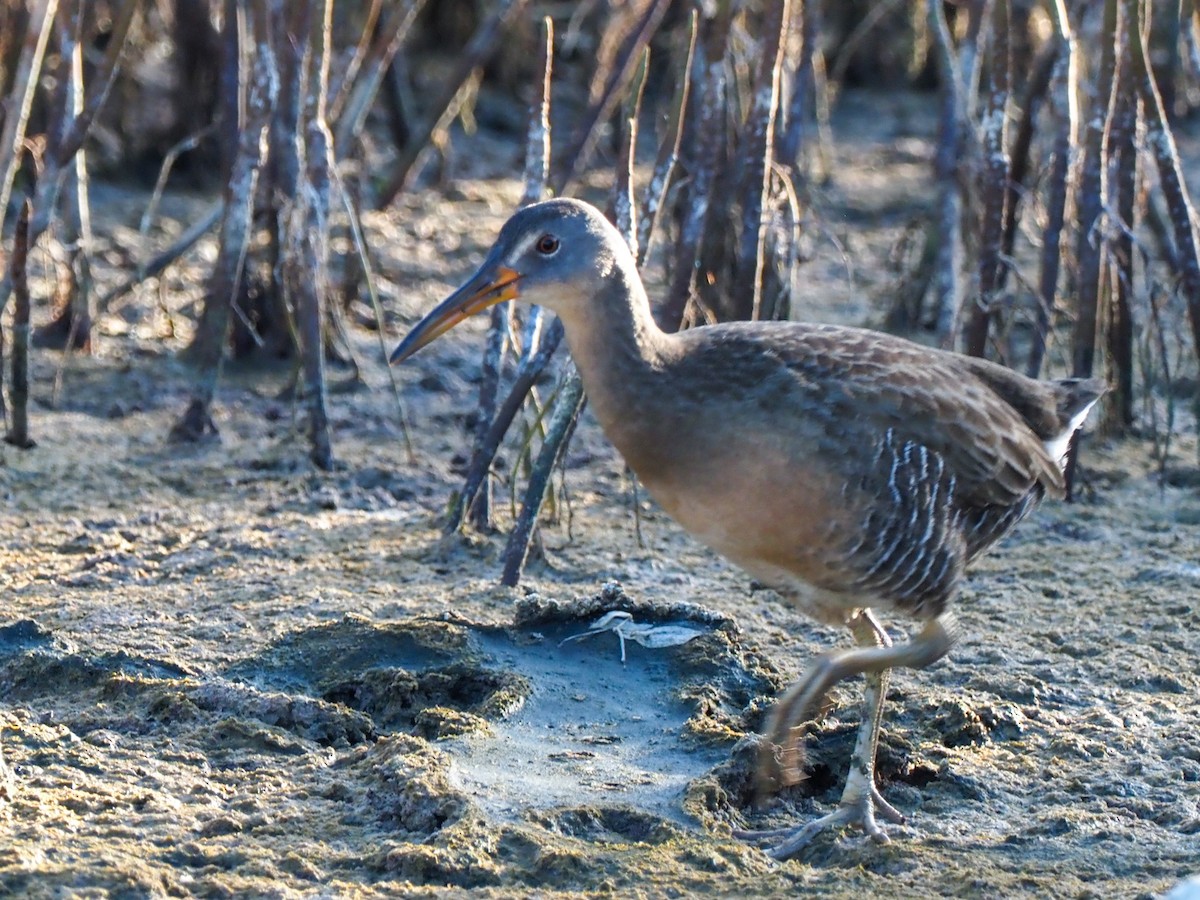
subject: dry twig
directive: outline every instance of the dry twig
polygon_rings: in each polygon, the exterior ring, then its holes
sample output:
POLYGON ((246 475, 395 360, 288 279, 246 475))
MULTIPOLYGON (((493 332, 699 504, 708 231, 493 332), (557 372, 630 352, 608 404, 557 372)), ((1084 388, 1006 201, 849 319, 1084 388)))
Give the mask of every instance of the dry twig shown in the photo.
POLYGON ((978 297, 969 309, 964 328, 964 350, 971 355, 985 356, 989 329, 999 297, 1001 285, 1002 245, 1006 202, 1008 198, 1009 160, 1007 145, 1007 114, 1011 65, 1009 0, 992 0, 991 34, 992 56, 986 93, 986 107, 981 125, 983 158, 981 167, 982 199, 978 297))
POLYGON ((9 394, 12 418, 10 427, 5 438, 6 442, 21 449, 29 449, 36 445, 29 436, 28 410, 29 376, 30 297, 26 273, 32 211, 32 204, 28 199, 22 204, 16 225, 11 264, 13 276, 14 313, 12 326, 11 379, 9 394))
POLYGON ((400 157, 376 204, 380 209, 391 204, 408 183, 415 166, 463 89, 473 77, 475 72, 493 52, 509 22, 525 7, 527 0, 498 0, 487 19, 482 22, 459 56, 459 61, 453 73, 446 81, 441 92, 432 103, 423 123, 414 133, 407 146, 401 148, 400 157))
POLYGON ((210 414, 222 363, 227 331, 248 248, 259 173, 266 156, 270 120, 279 91, 277 67, 268 36, 268 12, 260 1, 251 10, 254 52, 250 53, 241 16, 237 16, 225 26, 239 31, 237 64, 246 98, 246 118, 241 130, 222 209, 222 223, 217 262, 210 277, 208 297, 192 348, 199 373, 188 408, 170 431, 171 440, 196 441, 219 434, 210 414))

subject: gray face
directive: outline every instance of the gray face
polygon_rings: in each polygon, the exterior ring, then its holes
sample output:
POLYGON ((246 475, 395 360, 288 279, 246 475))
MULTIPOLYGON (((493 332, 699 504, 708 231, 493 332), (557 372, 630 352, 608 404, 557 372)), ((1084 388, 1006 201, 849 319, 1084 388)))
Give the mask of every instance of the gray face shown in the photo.
POLYGON ((505 225, 481 270, 491 267, 504 267, 518 273, 517 294, 519 298, 561 312, 565 305, 591 294, 613 266, 613 239, 620 240, 615 230, 597 210, 586 204, 571 199, 556 199, 530 206, 516 213, 505 225))
POLYGON ((545 306, 565 318, 573 318, 583 306, 594 301, 606 279, 618 264, 618 254, 629 255, 619 234, 595 208, 576 200, 557 199, 525 207, 507 222, 477 274, 418 323, 391 355, 391 363, 398 363, 464 319, 496 303, 515 298, 545 306))

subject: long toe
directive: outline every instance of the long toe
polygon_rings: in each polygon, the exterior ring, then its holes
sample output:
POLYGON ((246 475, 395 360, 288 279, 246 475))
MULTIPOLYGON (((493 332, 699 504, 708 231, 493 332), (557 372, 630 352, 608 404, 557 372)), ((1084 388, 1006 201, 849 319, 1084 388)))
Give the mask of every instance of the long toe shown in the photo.
POLYGON ((793 827, 758 831, 750 830, 737 830, 733 832, 735 837, 756 843, 768 845, 765 852, 774 859, 787 860, 797 855, 821 833, 828 830, 837 830, 847 826, 855 826, 877 843, 884 844, 890 841, 888 834, 877 822, 876 814, 890 822, 902 825, 905 821, 904 816, 882 798, 876 790, 872 789, 869 795, 864 795, 855 800, 841 803, 834 811, 805 824, 793 827))
POLYGON ((875 786, 871 785, 870 791, 871 799, 877 812, 885 819, 893 824, 902 825, 906 823, 906 817, 888 802, 882 796, 875 786))

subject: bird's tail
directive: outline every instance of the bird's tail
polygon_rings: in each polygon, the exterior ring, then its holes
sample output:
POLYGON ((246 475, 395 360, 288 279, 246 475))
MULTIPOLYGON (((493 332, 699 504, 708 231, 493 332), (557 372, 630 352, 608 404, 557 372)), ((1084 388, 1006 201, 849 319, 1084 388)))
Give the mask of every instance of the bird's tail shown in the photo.
POLYGON ((1054 434, 1045 439, 1045 446, 1052 459, 1061 463, 1067 452, 1072 437, 1081 426, 1093 406, 1107 390, 1106 382, 1093 378, 1069 378, 1056 380, 1052 383, 1055 393, 1055 401, 1059 427, 1054 434))

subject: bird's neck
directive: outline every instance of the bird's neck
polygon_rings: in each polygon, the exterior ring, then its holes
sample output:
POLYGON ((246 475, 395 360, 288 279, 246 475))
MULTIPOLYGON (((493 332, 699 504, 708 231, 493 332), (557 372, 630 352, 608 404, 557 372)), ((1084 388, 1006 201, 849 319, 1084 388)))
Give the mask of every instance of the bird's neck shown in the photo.
POLYGON ((619 266, 609 277, 602 291, 589 303, 577 305, 573 315, 563 316, 566 339, 595 413, 606 433, 619 445, 618 430, 638 421, 640 408, 657 394, 653 384, 662 373, 671 352, 671 336, 662 331, 653 318, 645 290, 637 274, 619 266))

